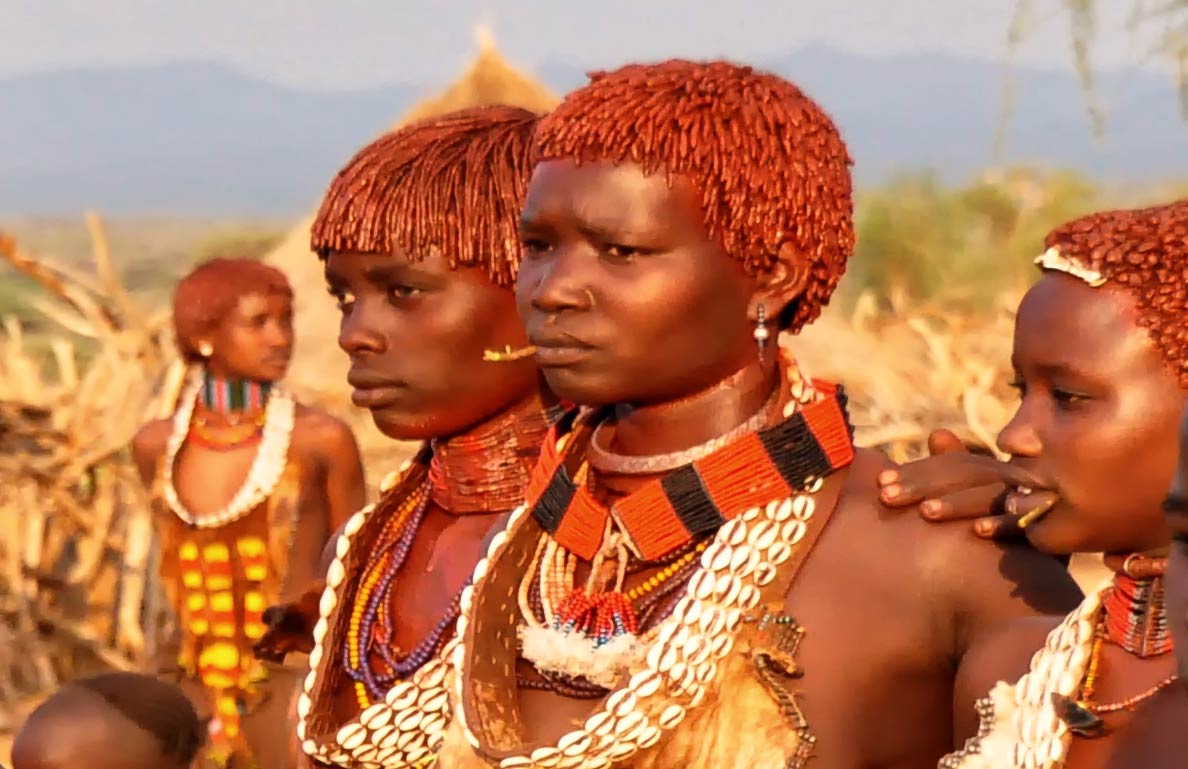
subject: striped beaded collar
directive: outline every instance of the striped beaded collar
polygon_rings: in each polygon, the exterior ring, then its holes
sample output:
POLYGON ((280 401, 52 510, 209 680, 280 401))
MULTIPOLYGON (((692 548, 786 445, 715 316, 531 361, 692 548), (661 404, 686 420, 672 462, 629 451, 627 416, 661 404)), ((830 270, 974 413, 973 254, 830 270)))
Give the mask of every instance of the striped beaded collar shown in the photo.
POLYGON ((746 434, 712 454, 651 481, 608 507, 597 500, 585 484, 577 483, 585 446, 601 414, 588 421, 589 428, 577 431, 563 452, 555 450, 553 441, 547 441, 529 493, 532 515, 560 546, 588 561, 598 551, 608 518, 612 515, 641 559, 653 560, 723 526, 731 516, 764 500, 786 496, 804 486, 805 478, 823 478, 853 460, 852 429, 846 411, 847 396, 841 386, 814 380, 814 388, 821 397, 794 410, 789 417, 772 427, 746 434))

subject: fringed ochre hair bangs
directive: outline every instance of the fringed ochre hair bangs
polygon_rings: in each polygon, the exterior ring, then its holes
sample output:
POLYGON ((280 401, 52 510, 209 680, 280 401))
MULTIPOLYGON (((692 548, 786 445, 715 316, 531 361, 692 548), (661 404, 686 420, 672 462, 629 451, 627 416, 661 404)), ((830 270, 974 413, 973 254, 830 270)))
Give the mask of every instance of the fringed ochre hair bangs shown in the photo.
POLYGON ((532 166, 531 136, 539 116, 517 107, 491 106, 463 110, 403 127, 367 145, 338 173, 328 189, 311 229, 311 248, 323 258, 332 251, 390 255, 400 250, 410 259, 422 259, 437 248, 453 269, 463 265, 483 267, 496 285, 507 286, 513 284, 519 262, 518 220, 532 166))
POLYGON ((1055 249, 1060 255, 1100 274, 1108 285, 1114 285, 1131 294, 1137 308, 1139 324, 1148 332, 1165 365, 1177 377, 1181 387, 1188 390, 1188 203, 1187 199, 1168 204, 1141 209, 1098 212, 1069 222, 1053 230, 1045 239, 1045 247, 1055 249))
POLYGON ((837 128, 821 108, 787 80, 730 63, 672 60, 652 65, 629 65, 616 71, 591 74, 589 85, 570 93, 554 111, 542 119, 536 133, 537 158, 639 164, 648 175, 658 171, 687 178, 699 193, 707 232, 752 275, 762 275, 784 260, 808 272, 808 284, 781 325, 795 331, 816 318, 834 291, 854 247, 850 156, 837 128))

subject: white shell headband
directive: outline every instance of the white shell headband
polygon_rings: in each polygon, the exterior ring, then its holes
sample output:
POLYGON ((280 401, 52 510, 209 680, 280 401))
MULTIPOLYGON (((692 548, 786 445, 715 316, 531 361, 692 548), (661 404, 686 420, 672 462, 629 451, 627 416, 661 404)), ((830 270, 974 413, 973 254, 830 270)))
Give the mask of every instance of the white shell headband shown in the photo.
POLYGON ((1098 287, 1106 283, 1107 279, 1099 272, 1088 268, 1075 259, 1062 255, 1056 247, 1051 247, 1033 261, 1043 269, 1060 271, 1071 275, 1083 281, 1092 287, 1098 287))

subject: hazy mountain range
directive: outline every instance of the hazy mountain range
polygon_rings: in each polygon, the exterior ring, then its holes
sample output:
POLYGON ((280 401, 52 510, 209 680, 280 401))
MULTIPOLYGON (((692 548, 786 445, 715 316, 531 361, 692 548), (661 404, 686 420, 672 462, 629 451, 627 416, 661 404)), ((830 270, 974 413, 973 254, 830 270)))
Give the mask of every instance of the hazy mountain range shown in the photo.
MULTIPOLYGON (((0 213, 76 214, 86 206, 107 212, 206 215, 288 215, 312 206, 334 169, 417 100, 447 85, 417 82, 415 77, 387 87, 350 92, 301 90, 269 83, 218 64, 185 62, 162 66, 41 73, 0 79, 0 213)), ((892 58, 869 58, 811 46, 758 64, 796 80, 834 115, 852 148, 859 184, 880 182, 899 169, 933 167, 949 178, 962 178, 987 165, 999 111, 1004 69, 999 63, 929 54, 892 58)), ((1188 127, 1180 118, 1172 82, 1157 73, 1134 72, 1102 76, 1099 89, 1109 117, 1105 136, 1099 143, 1092 137, 1077 79, 1070 73, 1022 69, 1015 73, 1016 104, 1007 161, 1074 168, 1117 180, 1188 176, 1188 127)), ((532 73, 560 93, 584 82, 581 69, 551 61, 532 73)))

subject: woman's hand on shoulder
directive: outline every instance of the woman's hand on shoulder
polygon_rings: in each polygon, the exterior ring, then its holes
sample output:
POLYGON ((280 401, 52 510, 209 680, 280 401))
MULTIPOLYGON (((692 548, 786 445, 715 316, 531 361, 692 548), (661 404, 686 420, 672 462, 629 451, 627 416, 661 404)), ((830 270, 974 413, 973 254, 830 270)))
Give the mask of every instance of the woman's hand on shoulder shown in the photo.
POLYGON ((990 456, 971 452, 954 433, 948 430, 935 430, 927 439, 931 456, 880 472, 877 478, 880 501, 887 507, 915 511, 929 522, 972 521, 974 532, 984 539, 1016 539, 1022 536, 1017 521, 1027 510, 1005 511, 1003 503, 1008 488, 1019 481, 1018 473, 1013 467, 990 456))

